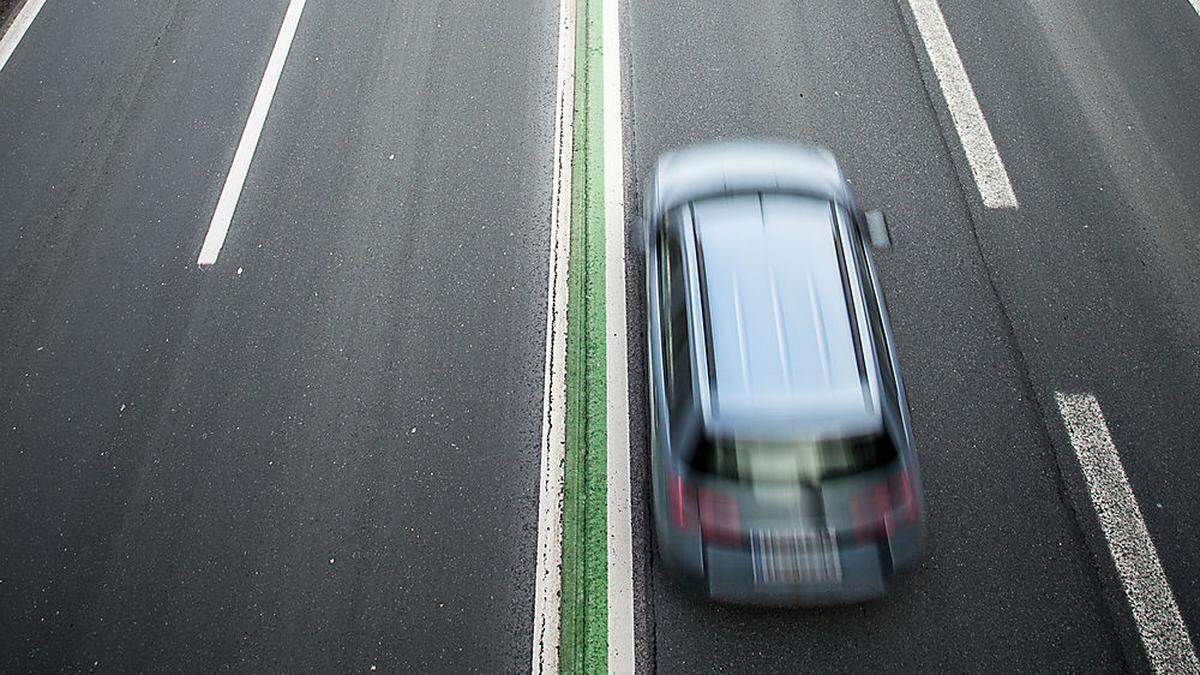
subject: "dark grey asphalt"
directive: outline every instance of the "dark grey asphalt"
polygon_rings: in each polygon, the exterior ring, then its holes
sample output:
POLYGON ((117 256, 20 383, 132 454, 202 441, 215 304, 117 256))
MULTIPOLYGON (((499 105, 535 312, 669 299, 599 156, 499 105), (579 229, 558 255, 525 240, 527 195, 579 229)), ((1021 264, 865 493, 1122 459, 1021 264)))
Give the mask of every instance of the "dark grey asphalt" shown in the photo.
MULTIPOLYGON (((1200 402, 1200 228, 1200 19, 1188 3, 1163 0, 1142 3, 1058 1, 977 3, 946 1, 947 20, 963 33, 961 49, 1023 203, 1016 217, 986 219, 979 230, 982 247, 1015 326, 1019 345, 1044 406, 1055 390, 1093 391, 1099 400, 1194 645, 1200 642, 1200 532, 1193 522, 1200 505, 1194 479, 1199 474, 1200 402), (1002 40, 984 25, 1002 26, 1028 36, 1020 45, 1002 40)), ((1076 490, 1070 495, 1082 511, 1087 499, 1076 490)), ((1105 583, 1116 585, 1115 572, 1105 569, 1105 583)), ((1057 443, 1069 459, 1069 445, 1057 443)))
MULTIPOLYGON (((633 177, 644 176, 655 156, 669 147, 715 137, 768 136, 816 142, 834 149, 864 204, 887 209, 897 246, 879 259, 908 388, 925 481, 930 535, 926 562, 888 598, 865 606, 788 612, 750 610, 702 603, 678 591, 655 563, 644 507, 634 529, 641 577, 640 664, 666 671, 1108 671, 1147 667, 1052 400, 1054 391, 1094 391, 1102 404, 1188 625, 1200 626, 1200 540, 1190 522, 1199 498, 1187 487, 1196 474, 1199 310, 1197 296, 1200 112, 1200 20, 1185 2, 1107 3, 944 0, 945 13, 1023 205, 1017 213, 984 212, 934 80, 919 59, 923 49, 895 0, 813 3, 690 0, 674 3, 624 2, 633 177)), ((646 499, 645 437, 634 437, 635 498, 646 499)), ((641 367, 631 373, 634 411, 644 409, 641 367)), ((631 313, 641 314, 640 285, 630 284, 631 313)))
POLYGON ((521 670, 529 666, 541 405, 557 5, 546 0, 482 7, 451 3, 336 2, 309 0, 221 258, 213 269, 196 269, 197 252, 287 2, 161 1, 144 3, 48 3, 0 78, 0 271, 0 671, 359 670, 521 670))
MULTIPOLYGON (((476 7, 461 3, 309 0, 222 257, 212 270, 197 270, 194 261, 287 0, 76 3, 49 1, 0 79, 0 671, 422 670, 523 670, 529 666, 557 2, 533 0, 476 7)), ((1196 531, 1200 379, 1200 230, 1200 19, 1185 1, 939 0, 1022 204, 1015 214, 983 210, 938 93, 897 0, 807 3, 766 0, 643 2, 623 2, 631 205, 641 176, 660 151, 691 141, 759 134, 822 143, 838 153, 864 204, 887 209, 898 246, 880 257, 924 470, 930 534, 927 561, 888 598, 862 607, 784 612, 713 606, 681 594, 655 565, 645 519, 642 341, 630 339, 639 666, 674 671, 1110 671, 1146 668, 1051 398, 1056 390, 1097 394, 1194 642, 1200 625, 1200 531, 1196 531)), ((640 261, 630 257, 630 334, 641 335, 640 261)))

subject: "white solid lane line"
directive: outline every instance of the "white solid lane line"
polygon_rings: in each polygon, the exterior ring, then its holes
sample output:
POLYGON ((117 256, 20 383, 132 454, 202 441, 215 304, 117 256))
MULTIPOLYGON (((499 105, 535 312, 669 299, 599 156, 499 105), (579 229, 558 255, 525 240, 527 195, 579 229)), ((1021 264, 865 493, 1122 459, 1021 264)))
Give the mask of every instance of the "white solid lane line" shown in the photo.
POLYGON ((556 101, 554 134, 552 200, 548 281, 542 436, 539 484, 538 534, 535 579, 531 672, 537 675, 557 674, 559 670, 563 487, 564 483, 567 321, 571 215, 571 189, 572 179, 576 0, 560 0, 556 101))
POLYGON ((1158 673, 1200 672, 1200 665, 1138 505, 1130 486, 1097 399, 1091 394, 1055 394, 1058 407, 1087 484, 1087 488, 1135 620, 1143 645, 1153 669, 1158 673))
POLYGON ((634 669, 634 632, 632 574, 632 545, 627 350, 624 181, 623 154, 622 77, 620 51, 619 13, 620 0, 602 0, 602 41, 605 220, 606 351, 607 479, 607 578, 608 670, 612 673, 631 673, 634 669))
POLYGON ((1200 14, 1200 0, 1189 0, 1192 7, 1199 16, 1200 14))
POLYGON ((0 72, 5 67, 11 56, 45 3, 45 0, 28 0, 17 14, 9 28, 0 39, 0 72))
POLYGON ((208 266, 215 263, 225 240, 252 160, 299 22, 305 5, 306 0, 291 0, 287 9, 228 174, 213 215, 197 261, 199 266, 208 266))
POLYGON ((1018 203, 1007 173, 943 15, 936 0, 908 0, 920 33, 984 204, 987 208, 1018 208, 1018 203))

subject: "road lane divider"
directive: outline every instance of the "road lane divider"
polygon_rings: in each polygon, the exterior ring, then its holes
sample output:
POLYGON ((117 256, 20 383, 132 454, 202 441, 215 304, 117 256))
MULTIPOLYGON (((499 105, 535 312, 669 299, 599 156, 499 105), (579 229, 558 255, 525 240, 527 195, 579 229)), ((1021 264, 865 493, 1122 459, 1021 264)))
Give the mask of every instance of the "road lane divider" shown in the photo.
POLYGON ((545 675, 559 672, 559 649, 561 628, 563 501, 566 425, 566 364, 568 329, 568 287, 571 234, 572 194, 573 128, 576 53, 575 48, 576 0, 560 0, 553 153, 550 242, 550 261, 548 274, 546 344, 540 469, 537 553, 535 577, 532 660, 531 673, 545 675))
POLYGON ((563 546, 560 661, 560 673, 590 673, 607 671, 607 473, 605 226, 601 6, 600 0, 577 0, 570 267, 568 294, 567 379, 563 514, 563 546))
POLYGON ((921 38, 937 79, 972 174, 985 207, 1018 209, 1018 202, 1004 165, 944 17, 936 0, 907 0, 921 38))
POLYGON ((1159 673, 1200 673, 1200 664, 1129 482, 1097 399, 1092 394, 1068 394, 1059 392, 1055 394, 1057 404, 1085 481, 1088 492, 1134 619, 1142 644, 1152 668, 1159 673))
POLYGON ((224 243, 252 161, 302 14, 307 0, 291 0, 286 11, 254 101, 211 220, 196 263, 202 267, 214 265, 224 243))
POLYGON ((608 672, 631 673, 634 669, 634 619, 633 615, 630 450, 625 255, 626 231, 622 88, 619 0, 602 0, 603 97, 605 257, 606 319, 607 521, 607 638, 608 672))
MULTIPOLYGON (((536 599, 533 672, 632 672, 634 665, 633 640, 632 560, 625 283, 625 222, 618 0, 563 0, 562 16, 575 15, 573 41, 560 36, 560 88, 556 143, 570 145, 569 153, 558 151, 556 173, 555 227, 569 226, 569 251, 566 273, 565 391, 561 437, 548 437, 544 444, 536 599), (554 571, 561 573, 561 603, 550 608, 554 571), (560 548, 554 548, 555 516, 561 517, 560 548), (569 184, 569 219, 563 213, 563 185, 569 184), (570 67, 561 57, 573 50, 573 72, 563 75, 570 67), (573 98, 568 98, 561 88, 573 85, 573 98), (561 461, 552 452, 561 439, 561 461)), ((560 30, 570 30, 572 21, 562 20, 560 30)), ((554 420, 547 418, 548 429, 554 430, 554 420)))
POLYGON ((45 0, 27 0, 17 13, 11 24, 0 38, 0 72, 4 69, 16 48, 43 7, 45 0))

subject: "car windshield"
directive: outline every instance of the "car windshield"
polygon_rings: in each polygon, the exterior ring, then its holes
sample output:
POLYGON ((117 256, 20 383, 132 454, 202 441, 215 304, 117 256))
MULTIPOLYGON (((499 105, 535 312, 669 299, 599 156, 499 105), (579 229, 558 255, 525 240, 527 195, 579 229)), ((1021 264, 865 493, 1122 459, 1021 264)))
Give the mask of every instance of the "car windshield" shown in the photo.
POLYGON ((745 483, 792 485, 803 483, 816 483, 833 478, 850 475, 888 464, 896 459, 896 450, 887 433, 849 438, 817 439, 800 439, 784 441, 763 441, 733 438, 711 438, 700 447, 692 459, 692 467, 701 473, 745 483))

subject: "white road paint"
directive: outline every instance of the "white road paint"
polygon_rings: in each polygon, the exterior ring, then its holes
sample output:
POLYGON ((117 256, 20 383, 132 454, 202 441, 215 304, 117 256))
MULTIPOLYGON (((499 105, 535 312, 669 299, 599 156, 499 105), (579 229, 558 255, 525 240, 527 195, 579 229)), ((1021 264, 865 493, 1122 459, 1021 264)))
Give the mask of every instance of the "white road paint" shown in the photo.
POLYGON ((1153 669, 1159 673, 1200 673, 1200 664, 1131 488, 1097 399, 1092 394, 1072 394, 1056 393, 1057 404, 1086 482, 1087 488, 1135 620, 1143 645, 1153 669))
POLYGON ((1200 13, 1200 0, 1189 0, 1192 7, 1199 15, 1200 13))
POLYGON ((988 208, 1018 208, 1018 203, 1007 173, 943 15, 936 0, 908 0, 911 9, 946 102, 962 146, 984 204, 988 208))
POLYGON ((608 669, 610 673, 632 673, 634 669, 634 631, 632 573, 632 548, 626 299, 623 117, 619 11, 620 0, 603 0, 602 15, 605 253, 606 314, 607 516, 607 589, 608 669))
POLYGON ((543 416, 539 486, 538 534, 535 579, 532 656, 531 672, 538 675, 559 673, 559 657, 562 568, 562 517, 564 474, 568 284, 570 244, 574 92, 576 0, 560 0, 555 125, 554 129, 553 176, 544 379, 543 416))
POLYGON ((18 12, 10 26, 0 39, 0 72, 5 67, 11 56, 45 3, 45 0, 28 0, 18 12))
POLYGON ((283 69, 287 59, 305 4, 306 0, 291 0, 286 12, 235 154, 211 221, 197 261, 199 266, 209 266, 215 263, 225 240, 251 163, 283 69))

